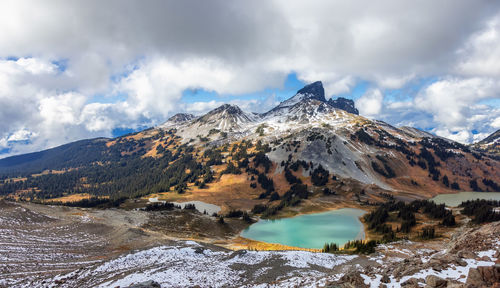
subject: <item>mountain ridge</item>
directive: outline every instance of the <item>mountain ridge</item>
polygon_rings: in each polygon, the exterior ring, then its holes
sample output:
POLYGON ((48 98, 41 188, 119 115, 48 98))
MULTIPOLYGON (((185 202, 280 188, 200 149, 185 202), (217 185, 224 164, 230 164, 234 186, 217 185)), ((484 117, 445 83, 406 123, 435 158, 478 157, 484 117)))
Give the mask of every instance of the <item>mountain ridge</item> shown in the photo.
POLYGON ((410 127, 394 127, 382 121, 372 120, 332 106, 326 101, 321 81, 305 87, 273 109, 263 114, 247 113, 237 106, 226 104, 216 108, 201 116, 177 114, 158 127, 111 139, 91 140, 42 153, 50 156, 34 159, 21 155, 0 160, 0 195, 15 195, 32 199, 49 199, 72 193, 85 193, 119 199, 140 197, 154 193, 188 193, 200 201, 207 197, 208 203, 220 203, 232 209, 240 208, 249 209, 248 205, 261 203, 267 199, 285 197, 296 181, 303 183, 314 193, 320 193, 321 189, 346 189, 361 201, 379 201, 381 193, 389 193, 418 199, 459 190, 492 191, 500 181, 500 164, 495 157, 456 142, 410 127), (235 196, 234 187, 246 193, 235 196), (216 194, 206 194, 205 186, 216 194))

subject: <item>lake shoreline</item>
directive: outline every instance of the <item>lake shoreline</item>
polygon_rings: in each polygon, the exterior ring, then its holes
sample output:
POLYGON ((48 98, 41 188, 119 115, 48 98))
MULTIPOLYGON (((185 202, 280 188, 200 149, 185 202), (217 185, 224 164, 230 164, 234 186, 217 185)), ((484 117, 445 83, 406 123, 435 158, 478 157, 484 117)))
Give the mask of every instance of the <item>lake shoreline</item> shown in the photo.
POLYGON ((365 226, 361 218, 368 211, 356 208, 344 208, 330 209, 330 210, 276 219, 261 219, 256 223, 252 224, 240 233, 240 237, 245 238, 249 240, 307 249, 321 249, 325 243, 337 243, 340 247, 349 241, 356 240, 366 240, 365 226), (305 236, 311 234, 316 235, 313 237, 305 236))

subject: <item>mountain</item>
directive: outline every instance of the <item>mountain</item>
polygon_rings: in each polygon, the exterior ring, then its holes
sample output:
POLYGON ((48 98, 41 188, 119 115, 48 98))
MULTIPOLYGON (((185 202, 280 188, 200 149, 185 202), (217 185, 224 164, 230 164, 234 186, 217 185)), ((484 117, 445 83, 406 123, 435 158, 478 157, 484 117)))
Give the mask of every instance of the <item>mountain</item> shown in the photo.
POLYGON ((225 104, 211 111, 197 119, 195 123, 201 126, 210 127, 224 131, 231 131, 243 127, 245 124, 253 122, 258 118, 253 114, 243 112, 238 106, 234 105, 225 104))
POLYGON ((484 139, 478 142, 478 144, 485 145, 498 145, 498 144, 500 141, 500 129, 490 135, 484 139))
POLYGON ((274 114, 278 112, 278 111, 282 111, 290 108, 305 101, 310 100, 315 100, 321 102, 326 102, 324 94, 324 89, 321 81, 317 81, 308 85, 301 89, 292 97, 280 103, 279 105, 268 112, 264 115, 274 114))
POLYGON ((344 98, 340 97, 336 99, 330 99, 328 100, 328 104, 335 108, 341 109, 353 114, 359 115, 359 112, 357 108, 355 108, 355 104, 353 100, 344 98))
POLYGON ((306 102, 315 103, 324 103, 328 106, 333 108, 340 109, 353 114, 359 115, 359 111, 355 107, 354 101, 352 100, 340 97, 337 99, 331 99, 327 101, 325 97, 324 89, 321 81, 317 81, 307 85, 303 88, 298 91, 294 96, 279 104, 279 105, 268 112, 264 114, 266 115, 280 113, 288 113, 287 109, 289 109, 297 105, 302 104, 306 102))
POLYGON ((191 114, 182 113, 178 113, 168 119, 167 122, 172 123, 183 123, 194 119, 197 118, 195 115, 191 114))
POLYGON ((472 145, 473 148, 483 152, 494 154, 498 156, 500 156, 500 130, 497 130, 497 131, 493 133, 484 139, 472 145))
POLYGON ((498 158, 468 146, 410 127, 394 127, 382 121, 372 120, 357 115, 353 101, 342 98, 326 101, 322 84, 318 81, 306 86, 271 110, 263 114, 249 113, 234 105, 223 105, 199 117, 187 114, 177 114, 160 126, 117 138, 87 140, 36 153, 0 159, 0 195, 20 197, 24 199, 51 199, 75 193, 85 193, 106 197, 115 203, 131 198, 160 193, 171 193, 210 203, 217 203, 229 209, 249 209, 254 205, 285 197, 286 205, 297 202, 296 197, 309 197, 303 191, 308 191, 317 197, 324 191, 344 191, 346 199, 357 199, 358 203, 376 202, 388 195, 402 199, 425 198, 455 190, 494 191, 500 182, 500 163, 498 158), (296 190, 298 182, 307 185, 307 190, 296 190))

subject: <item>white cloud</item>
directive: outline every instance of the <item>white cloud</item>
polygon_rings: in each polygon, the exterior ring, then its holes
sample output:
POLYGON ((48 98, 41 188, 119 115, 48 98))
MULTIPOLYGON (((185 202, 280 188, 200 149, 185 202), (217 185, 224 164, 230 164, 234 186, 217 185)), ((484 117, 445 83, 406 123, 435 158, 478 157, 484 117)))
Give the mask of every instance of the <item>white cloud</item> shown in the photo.
POLYGON ((471 133, 467 131, 464 130, 457 132, 454 133, 446 129, 437 129, 433 131, 436 135, 450 139, 459 142, 463 143, 467 143, 469 142, 471 137, 471 133))
MULTIPOLYGON (((370 81, 375 87, 357 101, 362 115, 390 119, 392 123, 406 123, 439 129, 452 135, 478 128, 479 123, 489 122, 492 128, 497 126, 498 109, 479 107, 478 100, 498 97, 499 55, 500 3, 485 0, 475 1, 460 0, 403 2, 396 0, 385 0, 374 3, 359 0, 349 1, 306 1, 285 0, 263 1, 149 1, 145 3, 137 1, 37 1, 9 0, 0 2, 0 113, 0 138, 3 144, 19 130, 30 131, 30 144, 15 147, 12 153, 40 149, 87 137, 110 136, 113 128, 159 124, 170 115, 181 110, 201 113, 224 102, 236 103, 251 111, 264 111, 277 103, 274 97, 241 101, 225 98, 187 104, 180 102, 184 89, 203 89, 221 94, 237 94, 260 91, 267 88, 282 87, 286 75, 293 72, 303 81, 324 81, 327 96, 349 92, 359 80, 370 81), (420 91, 415 100, 399 104, 384 103, 383 90, 400 88, 415 79, 438 76, 441 80, 420 91), (11 56, 21 57, 17 60, 4 60, 11 56), (486 117, 473 118, 475 112, 486 117), (64 67, 58 66, 55 61, 61 61, 64 67)), ((460 139, 468 138, 462 133, 460 139)))
POLYGON ((24 129, 19 129, 21 130, 16 131, 11 135, 8 137, 7 141, 25 141, 30 139, 33 134, 29 131, 24 129))
POLYGON ((475 111, 479 107, 475 105, 478 101, 490 98, 495 98, 500 92, 500 83, 497 79, 481 78, 469 78, 465 79, 455 78, 448 78, 434 83, 424 89, 418 94, 414 100, 416 108, 432 113, 434 116, 435 121, 453 130, 462 129, 467 126, 467 122, 474 119, 470 119, 475 111))
POLYGON ((384 97, 379 89, 372 89, 367 91, 363 96, 356 100, 355 104, 359 111, 361 115, 368 117, 374 117, 378 115, 382 110, 382 106, 384 97))
POLYGON ((500 117, 498 117, 494 119, 493 122, 491 122, 490 126, 497 129, 500 129, 500 117))
POLYGON ((415 77, 415 76, 416 75, 412 74, 411 75, 395 76, 394 75, 376 76, 374 78, 375 82, 379 84, 380 87, 390 89, 398 89, 402 87, 415 77))
POLYGON ((486 27, 473 34, 466 43, 458 52, 461 57, 457 66, 457 71, 466 75, 484 76, 491 77, 500 77, 500 13, 492 19, 488 21, 486 27))

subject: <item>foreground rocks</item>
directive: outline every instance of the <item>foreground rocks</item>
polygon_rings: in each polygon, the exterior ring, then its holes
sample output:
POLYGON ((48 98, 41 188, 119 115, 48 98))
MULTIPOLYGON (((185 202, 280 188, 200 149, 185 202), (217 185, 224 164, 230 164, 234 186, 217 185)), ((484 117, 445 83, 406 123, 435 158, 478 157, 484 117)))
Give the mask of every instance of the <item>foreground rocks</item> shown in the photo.
POLYGON ((420 242, 402 242, 379 246, 377 253, 366 258, 377 262, 373 265, 367 265, 363 267, 351 266, 351 270, 356 270, 335 281, 330 282, 329 286, 350 287, 453 287, 500 287, 500 221, 479 226, 469 226, 459 230, 452 235, 450 240, 420 242))
MULTIPOLYGON (((0 252, 0 287, 155 287, 355 287, 500 287, 500 221, 479 226, 461 226, 447 238, 421 242, 402 241, 379 246, 376 253, 369 255, 342 255, 296 251, 233 251, 217 246, 190 241, 179 241, 160 238, 160 233, 154 234, 140 229, 148 220, 147 214, 120 210, 91 210, 31 205, 6 204, 0 207, 0 234, 5 252, 0 252)), ((161 214, 159 220, 171 221, 168 214, 161 214)))

